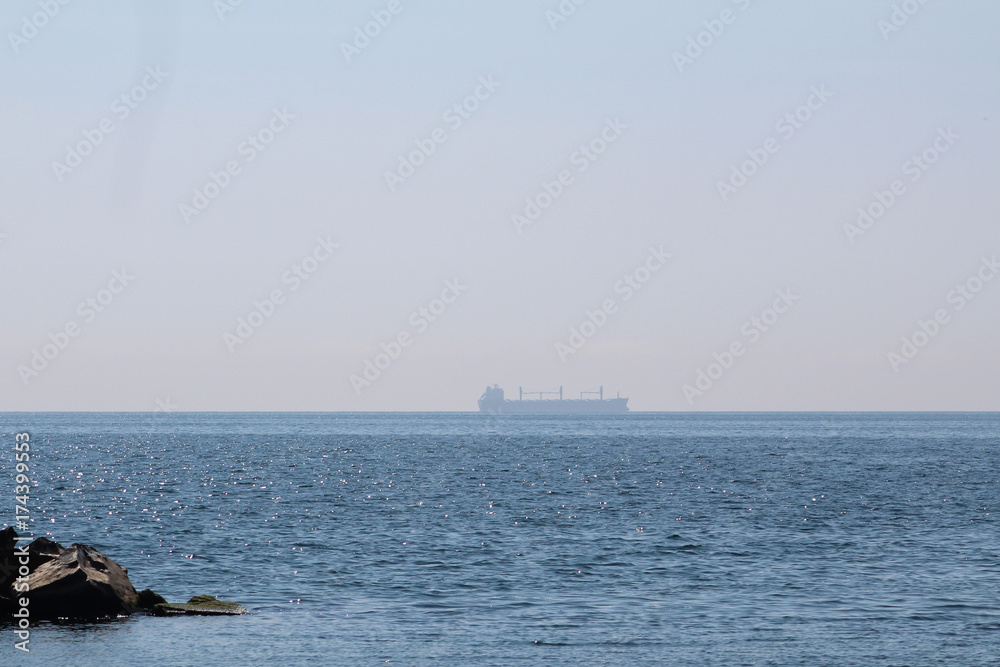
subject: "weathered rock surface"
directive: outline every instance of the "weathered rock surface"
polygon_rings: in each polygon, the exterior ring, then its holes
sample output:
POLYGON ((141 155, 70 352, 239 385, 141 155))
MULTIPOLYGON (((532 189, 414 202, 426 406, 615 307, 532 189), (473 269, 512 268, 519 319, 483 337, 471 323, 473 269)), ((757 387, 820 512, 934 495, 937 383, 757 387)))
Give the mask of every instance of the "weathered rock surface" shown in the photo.
POLYGON ((35 570, 41 565, 58 557, 66 549, 59 544, 43 536, 37 538, 28 545, 29 559, 29 568, 32 573, 35 570))
MULTIPOLYGON (((3 594, 16 578, 20 569, 22 554, 15 554, 15 548, 19 549, 23 547, 17 547, 18 535, 12 526, 0 531, 0 594, 3 594)), ((62 546, 45 537, 40 537, 27 545, 29 573, 34 571, 38 566, 55 558, 65 550, 62 546)))
POLYGON ((250 614, 249 610, 234 602, 223 601, 207 595, 194 596, 185 604, 168 604, 165 599, 148 588, 137 593, 128 576, 128 571, 96 549, 86 545, 74 544, 67 548, 45 537, 39 537, 25 547, 18 545, 18 536, 13 527, 0 530, 0 623, 10 622, 20 596, 28 596, 32 619, 62 619, 91 620, 129 614, 141 609, 161 616, 180 615, 235 615, 250 614), (28 592, 16 592, 13 587, 23 565, 27 567, 28 592), (25 557, 26 550, 28 563, 21 562, 25 557))
POLYGON ((206 595, 196 595, 184 604, 171 604, 167 603, 157 604, 152 608, 152 613, 159 616, 186 615, 242 615, 250 613, 248 609, 234 602, 219 600, 212 596, 206 595))
POLYGON ((85 545, 73 544, 57 557, 40 565, 29 577, 30 605, 33 618, 59 618, 92 619, 133 613, 138 607, 138 594, 130 582, 126 570, 97 550, 85 545))

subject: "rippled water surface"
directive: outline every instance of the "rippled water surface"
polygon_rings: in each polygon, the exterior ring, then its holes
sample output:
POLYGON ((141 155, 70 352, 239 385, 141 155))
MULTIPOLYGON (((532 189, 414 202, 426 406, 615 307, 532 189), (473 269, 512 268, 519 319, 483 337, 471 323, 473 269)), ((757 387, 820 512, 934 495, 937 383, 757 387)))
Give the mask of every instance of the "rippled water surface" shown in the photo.
POLYGON ((249 617, 163 619, 139 616, 102 624, 40 625, 33 631, 30 656, 14 655, 12 631, 2 626, 1 664, 59 661, 76 665, 304 664, 437 665, 455 664, 988 665, 1000 656, 1000 530, 996 523, 1000 486, 1000 414, 656 414, 492 417, 475 414, 5 414, 0 415, 0 487, 8 499, 0 524, 13 522, 13 433, 27 429, 33 437, 34 535, 94 545, 128 569, 136 588, 150 587, 174 602, 203 592, 242 603, 255 613, 249 617))

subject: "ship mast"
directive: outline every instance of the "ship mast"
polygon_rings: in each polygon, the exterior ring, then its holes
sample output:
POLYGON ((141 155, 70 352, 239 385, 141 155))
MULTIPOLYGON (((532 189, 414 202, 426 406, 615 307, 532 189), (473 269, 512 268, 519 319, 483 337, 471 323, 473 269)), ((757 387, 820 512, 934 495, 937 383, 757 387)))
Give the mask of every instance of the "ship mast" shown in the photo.
POLYGON ((599 390, 595 391, 580 391, 581 399, 583 399, 584 395, 589 394, 598 394, 599 400, 603 401, 603 386, 600 386, 599 390))

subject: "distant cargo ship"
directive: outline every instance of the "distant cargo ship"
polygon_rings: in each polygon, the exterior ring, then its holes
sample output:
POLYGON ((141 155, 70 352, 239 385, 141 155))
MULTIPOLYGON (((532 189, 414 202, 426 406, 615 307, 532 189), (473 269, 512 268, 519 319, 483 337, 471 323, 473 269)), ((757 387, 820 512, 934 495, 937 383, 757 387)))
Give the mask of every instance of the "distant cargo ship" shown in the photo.
POLYGON ((519 386, 519 400, 504 399, 504 390, 497 385, 487 388, 478 402, 480 412, 496 413, 626 413, 628 398, 619 397, 604 399, 602 386, 598 391, 582 392, 580 399, 563 399, 563 391, 561 386, 558 392, 525 392, 519 386), (546 399, 545 396, 558 394, 559 398, 546 399), (525 400, 525 395, 530 396, 538 395, 538 398, 525 400), (584 395, 594 395, 598 398, 584 398, 584 395))

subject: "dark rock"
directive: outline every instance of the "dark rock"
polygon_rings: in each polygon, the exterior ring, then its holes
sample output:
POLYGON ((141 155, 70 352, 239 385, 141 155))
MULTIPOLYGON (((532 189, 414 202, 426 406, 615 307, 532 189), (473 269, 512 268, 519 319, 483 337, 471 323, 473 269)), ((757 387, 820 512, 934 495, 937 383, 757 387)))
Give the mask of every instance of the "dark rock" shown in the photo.
POLYGON ((29 568, 32 573, 38 566, 56 558, 65 550, 61 545, 43 536, 37 538, 28 545, 29 559, 29 568))
POLYGON ((13 527, 8 527, 0 531, 0 596, 6 594, 8 589, 16 577, 17 567, 17 563, 14 553, 14 549, 17 542, 17 534, 13 527))
MULTIPOLYGON (((13 583, 21 564, 20 557, 15 552, 18 540, 18 535, 12 526, 0 531, 0 591, 4 591, 13 583)), ((34 571, 38 566, 55 558, 64 550, 62 546, 45 537, 39 537, 27 545, 29 573, 34 571)))
POLYGON ((89 619, 111 617, 134 612, 138 606, 138 595, 128 578, 126 570, 97 550, 85 545, 73 544, 57 557, 41 565, 29 576, 30 602, 32 618, 60 618, 89 619))
POLYGON ((148 588, 138 593, 138 606, 143 609, 150 610, 157 604, 166 604, 167 600, 148 588))
POLYGON ((26 554, 20 552, 21 547, 16 546, 19 540, 16 532, 12 526, 0 531, 0 614, 5 617, 15 609, 15 601, 21 595, 13 587, 20 572, 21 567, 26 566, 28 575, 42 564, 58 556, 63 549, 60 545, 44 537, 38 538, 24 548, 27 552, 27 563, 21 563, 26 554))
POLYGON ((158 604, 153 607, 153 614, 160 616, 187 615, 241 615, 250 614, 249 610, 237 603, 219 600, 212 596, 206 595, 196 595, 184 604, 158 604))
POLYGON ((17 541, 18 535, 12 526, 10 526, 0 531, 0 551, 12 550, 17 541))
POLYGON ((28 557, 27 578, 32 619, 58 619, 91 620, 130 614, 141 608, 160 616, 183 615, 235 615, 250 614, 249 610, 234 602, 223 601, 207 595, 194 596, 185 604, 168 604, 164 598, 148 588, 137 593, 128 577, 128 571, 96 549, 86 545, 74 544, 67 548, 45 537, 39 537, 25 547, 17 547, 19 537, 12 526, 0 531, 0 623, 8 622, 16 608, 17 593, 13 588, 25 554, 18 549, 25 548, 28 557))

